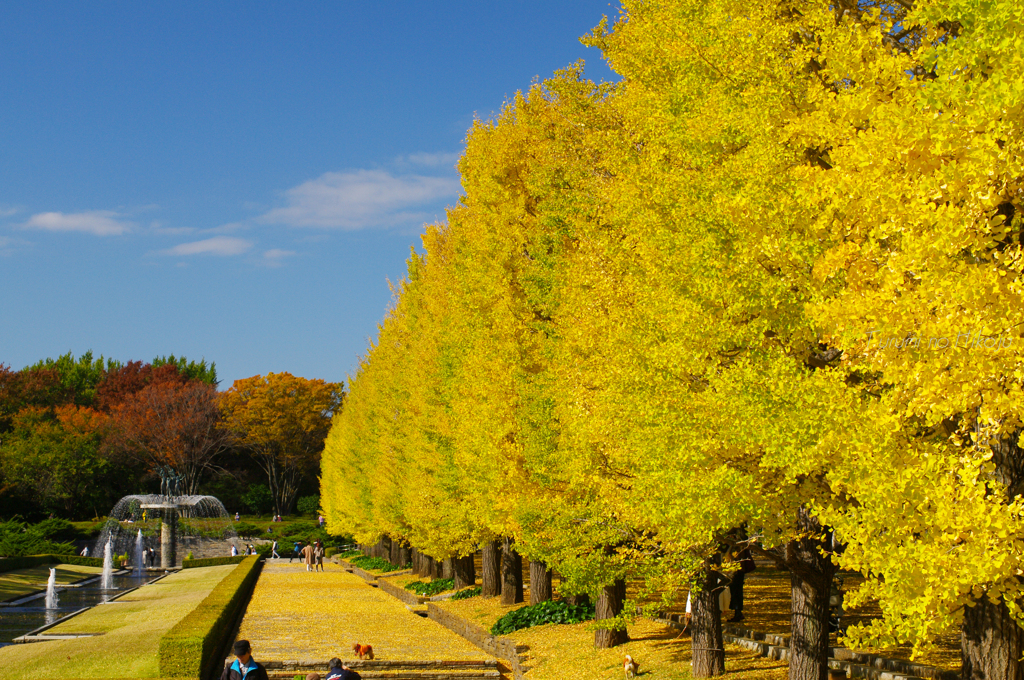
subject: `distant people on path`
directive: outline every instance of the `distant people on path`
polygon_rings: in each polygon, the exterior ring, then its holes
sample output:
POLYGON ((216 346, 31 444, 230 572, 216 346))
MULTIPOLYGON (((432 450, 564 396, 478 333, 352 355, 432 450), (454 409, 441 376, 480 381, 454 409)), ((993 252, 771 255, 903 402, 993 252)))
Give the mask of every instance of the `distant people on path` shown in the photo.
POLYGON ((80 553, 80 556, 87 557, 89 556, 89 547, 85 546, 80 553))
POLYGON ((230 553, 231 557, 239 556, 238 555, 238 550, 236 545, 232 544, 231 547, 230 553))
POLYGON ((329 670, 323 680, 361 680, 360 675, 347 666, 345 666, 339 658, 335 657, 329 661, 329 670))
POLYGON ((323 527, 325 522, 325 518, 321 515, 319 516, 318 517, 318 523, 321 529, 323 527))
POLYGON ((147 548, 147 555, 150 568, 154 566, 156 552, 154 548, 150 547, 151 548, 147 548))
POLYGON ((226 665, 220 680, 269 680, 267 673, 263 666, 255 661, 252 657, 250 643, 246 640, 237 640, 233 646, 233 652, 237 658, 233 661, 226 665))
POLYGON ((289 563, 291 563, 294 558, 300 558, 301 554, 302 542, 300 541, 294 541, 294 548, 292 556, 290 556, 289 563))
POLYGON ((325 552, 322 542, 318 539, 314 551, 315 567, 314 571, 325 571, 323 563, 325 552))
POLYGON ((240 513, 236 511, 234 519, 236 522, 240 521, 240 513))
POLYGON ((278 545, 278 541, 274 540, 272 544, 272 550, 271 548, 272 557, 275 558, 280 559, 280 556, 277 551, 278 545))
POLYGON ((307 544, 301 551, 306 567, 308 573, 313 571, 313 562, 315 549, 312 544, 307 544))
MULTIPOLYGON (((746 574, 755 570, 756 566, 748 547, 735 554, 733 559, 739 563, 739 570, 733 573, 729 584, 730 604, 734 614, 729 622, 738 622, 743 621, 743 588, 746 574)), ((741 540, 746 539, 746 533, 741 528, 739 536, 741 540)))

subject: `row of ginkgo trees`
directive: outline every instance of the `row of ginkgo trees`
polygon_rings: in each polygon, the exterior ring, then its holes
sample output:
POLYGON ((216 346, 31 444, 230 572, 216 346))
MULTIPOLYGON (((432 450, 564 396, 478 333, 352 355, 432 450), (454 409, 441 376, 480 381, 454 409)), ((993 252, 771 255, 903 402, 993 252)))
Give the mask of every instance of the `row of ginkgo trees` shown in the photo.
POLYGON ((940 634, 961 629, 964 677, 1022 678, 1021 569, 1024 456, 1021 452, 1024 308, 1022 281, 1024 10, 1013 0, 904 2, 675 0, 660 3, 627 2, 615 26, 602 23, 586 41, 601 49, 621 81, 595 86, 573 67, 515 97, 496 121, 475 123, 459 166, 465 194, 443 224, 430 226, 372 346, 351 382, 345 410, 335 418, 322 462, 322 501, 331 528, 372 544, 384 535, 434 559, 460 558, 500 539, 561 575, 561 593, 600 595, 605 626, 623 630, 637 604, 694 592, 693 666, 698 677, 725 671, 715 590, 734 567, 721 550, 748 547, 792 574, 791 679, 825 678, 830 584, 837 568, 857 569, 867 580, 847 602, 879 601, 883 617, 849 633, 851 645, 910 641, 920 653, 940 634), (621 602, 626 580, 643 584, 635 602, 621 602))

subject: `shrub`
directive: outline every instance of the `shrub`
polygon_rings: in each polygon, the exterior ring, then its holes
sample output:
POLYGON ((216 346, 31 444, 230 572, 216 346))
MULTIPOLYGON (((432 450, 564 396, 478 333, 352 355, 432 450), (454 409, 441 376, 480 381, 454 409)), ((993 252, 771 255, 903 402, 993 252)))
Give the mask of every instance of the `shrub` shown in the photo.
POLYGON ((241 555, 237 556, 230 556, 194 559, 184 559, 182 565, 182 569, 205 567, 226 565, 229 564, 238 564, 245 560, 246 556, 241 555))
POLYGON ((297 502, 297 510, 300 515, 314 516, 319 514, 319 507, 320 499, 318 495, 311 495, 299 498, 297 502))
POLYGON ((250 597, 260 571, 261 560, 254 555, 243 559, 239 565, 219 583, 199 605, 161 638, 159 648, 159 670, 162 677, 211 679, 219 675, 222 662, 227 652, 227 646, 232 640, 234 626, 250 597))
POLYGON ((492 635, 504 635, 521 629, 549 623, 566 624, 580 623, 595 618, 595 607, 593 603, 589 604, 573 605, 563 601, 546 601, 534 605, 530 605, 508 613, 501 617, 493 626, 490 631, 492 635))
POLYGON ((239 522, 233 525, 238 537, 249 538, 260 535, 260 530, 258 526, 247 522, 239 522))
POLYGON ((386 573, 403 569, 408 567, 408 565, 402 566, 395 566, 383 558, 364 556, 360 556, 349 560, 350 563, 364 570, 373 570, 386 573))
POLYGON ((47 554, 74 555, 77 551, 74 544, 52 540, 56 537, 67 534, 74 535, 74 527, 64 520, 52 519, 31 525, 15 520, 0 523, 0 557, 12 557, 47 554))
POLYGON ((457 592, 450 598, 453 600, 459 600, 468 599, 482 594, 482 587, 472 587, 457 592))
POLYGON ((102 567, 103 563, 102 558, 84 557, 73 555, 62 555, 45 554, 5 558, 0 559, 0 572, 5 572, 48 564, 69 564, 98 567, 102 567))
POLYGON ((79 532, 71 522, 67 520, 58 518, 49 518, 38 523, 27 527, 27 531, 42 538, 61 541, 71 541, 77 538, 79 532))
POLYGON ((334 547, 333 547, 325 548, 325 559, 328 559, 339 553, 339 549, 334 547))
POLYGON ((405 585, 405 589, 412 591, 421 596, 430 597, 442 592, 450 590, 454 588, 454 583, 453 579, 436 579, 429 582, 415 581, 405 585))
POLYGON ((253 514, 260 515, 269 514, 273 507, 273 498, 269 488, 263 484, 256 484, 249 487, 246 492, 242 497, 243 504, 250 509, 253 514))

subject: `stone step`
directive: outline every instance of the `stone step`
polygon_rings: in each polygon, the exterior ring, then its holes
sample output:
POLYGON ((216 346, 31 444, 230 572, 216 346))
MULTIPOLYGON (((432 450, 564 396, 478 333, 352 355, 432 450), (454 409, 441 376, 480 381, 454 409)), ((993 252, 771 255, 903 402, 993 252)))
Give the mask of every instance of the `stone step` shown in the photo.
MULTIPOLYGON (((496 659, 475 660, 343 660, 343 664, 356 671, 364 678, 389 678, 395 680, 465 680, 484 679, 499 680, 502 676, 496 659)), ((327 666, 324 661, 302 660, 262 661, 269 677, 279 680, 293 680, 297 676, 304 678, 308 673, 315 672, 322 678, 327 674, 327 666)), ((228 658, 224 663, 229 663, 232 659, 228 658)))
MULTIPOLYGON (((469 659, 453 660, 449 659, 423 660, 357 659, 342 659, 343 664, 358 671, 363 669, 372 670, 434 670, 439 669, 470 670, 493 669, 497 668, 497 661, 493 659, 469 659)), ((297 660, 269 660, 261 662, 267 670, 301 670, 308 669, 313 670, 326 669, 326 660, 295 659, 297 660)), ((226 662, 232 661, 234 657, 227 657, 226 662)))
MULTIPOLYGON (((430 671, 396 670, 371 670, 359 669, 358 672, 361 678, 368 680, 374 678, 396 680, 499 680, 503 677, 498 670, 449 670, 441 669, 430 671)), ((323 679, 326 674, 326 668, 299 671, 268 671, 268 678, 275 680, 293 680, 297 677, 304 679, 308 673, 316 671, 323 679)))

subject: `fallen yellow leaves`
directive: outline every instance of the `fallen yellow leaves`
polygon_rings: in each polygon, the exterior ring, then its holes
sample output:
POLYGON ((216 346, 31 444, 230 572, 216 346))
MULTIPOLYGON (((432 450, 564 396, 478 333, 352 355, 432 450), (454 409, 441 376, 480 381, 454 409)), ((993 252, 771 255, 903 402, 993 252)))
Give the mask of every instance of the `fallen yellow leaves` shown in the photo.
MULTIPOLYGON (((509 636, 517 643, 528 647, 526 664, 531 680, 578 680, 619 679, 623 677, 623 658, 628 653, 640 664, 641 672, 663 680, 690 680, 691 640, 687 637, 678 637, 678 632, 647 620, 642 620, 629 627, 630 642, 611 649, 594 649, 594 631, 587 624, 565 625, 550 624, 518 631, 509 636)), ((746 680, 785 680, 788 676, 788 664, 757 656, 754 652, 726 644, 726 671, 729 676, 746 680)))
POLYGON ((357 642, 373 645, 377 660, 437 660, 486 659, 490 656, 436 623, 412 613, 401 603, 334 564, 327 564, 324 573, 307 573, 303 564, 267 562, 260 577, 240 628, 239 638, 250 640, 255 658, 260 661, 291 661, 323 663, 335 655, 345 661, 353 660, 352 645, 357 642))

